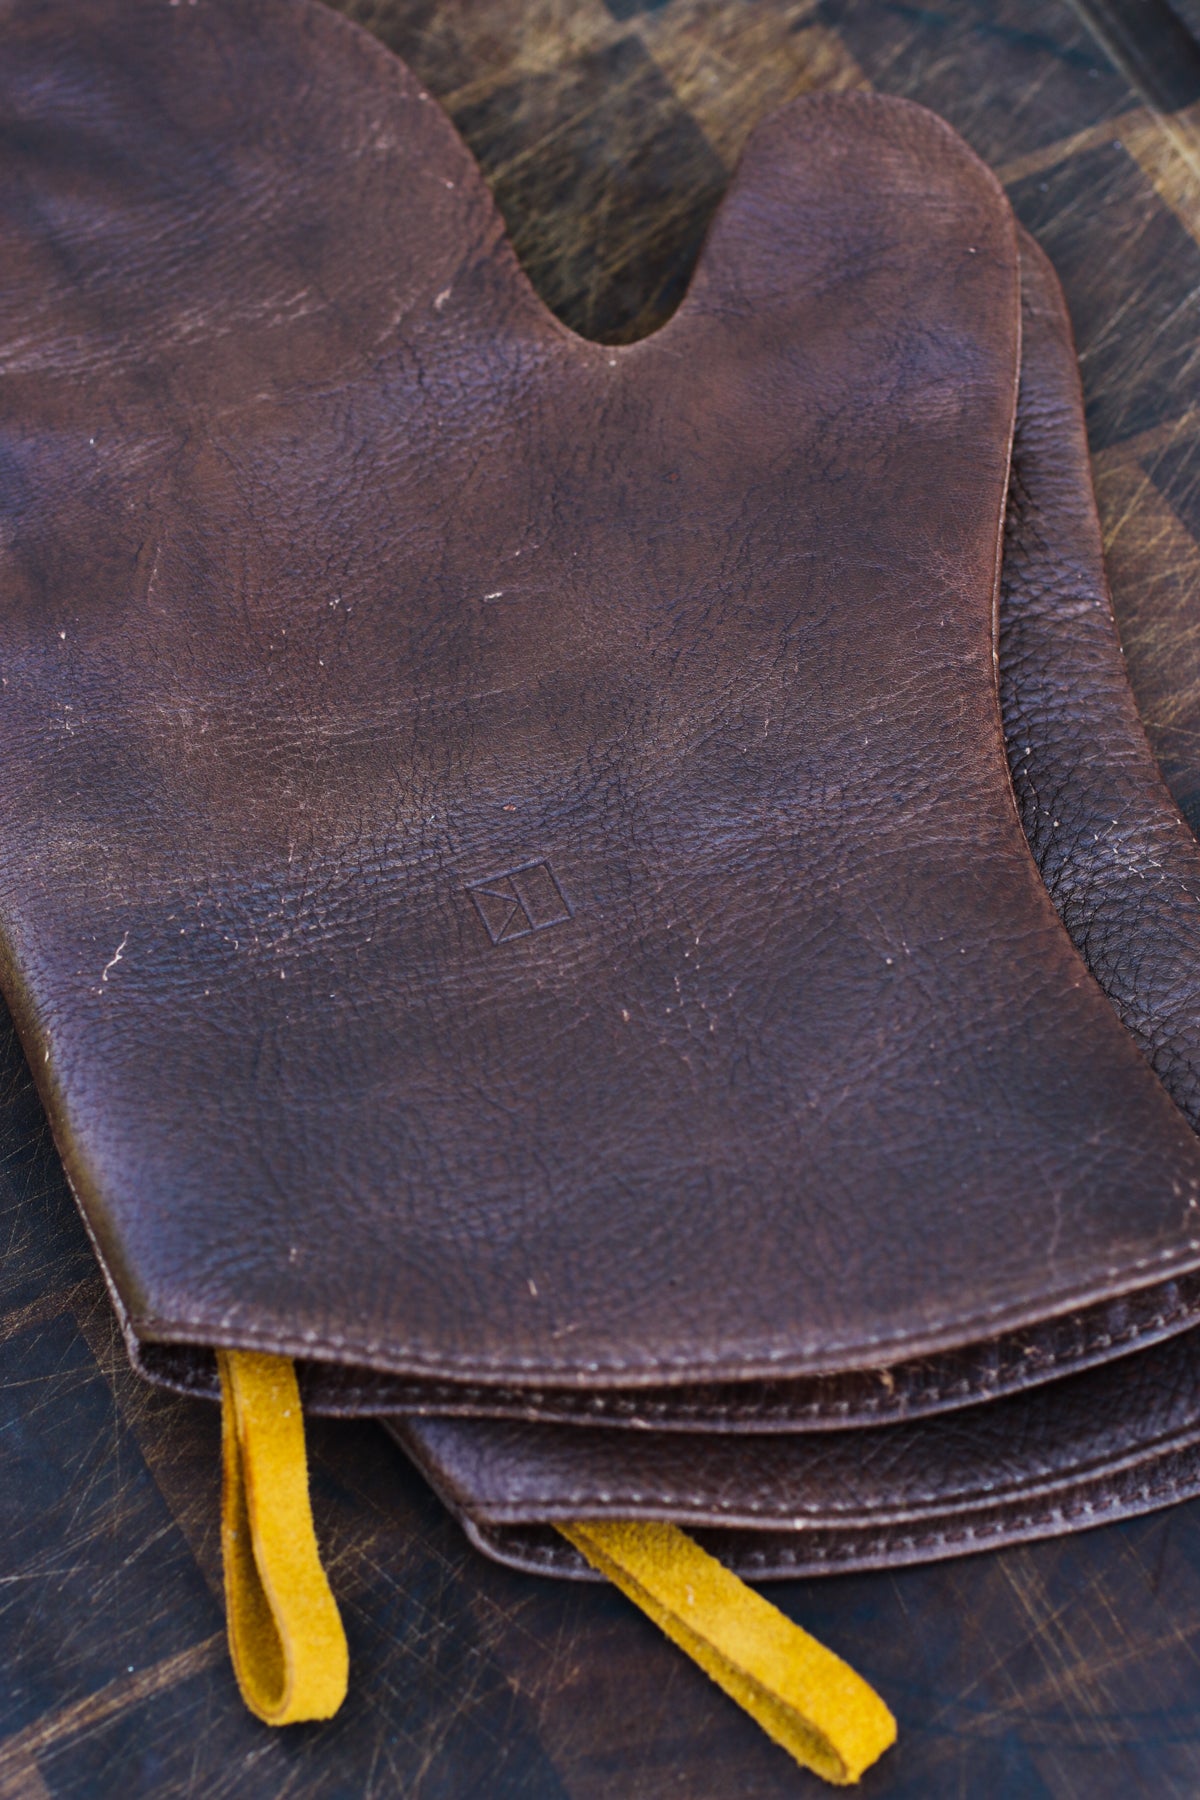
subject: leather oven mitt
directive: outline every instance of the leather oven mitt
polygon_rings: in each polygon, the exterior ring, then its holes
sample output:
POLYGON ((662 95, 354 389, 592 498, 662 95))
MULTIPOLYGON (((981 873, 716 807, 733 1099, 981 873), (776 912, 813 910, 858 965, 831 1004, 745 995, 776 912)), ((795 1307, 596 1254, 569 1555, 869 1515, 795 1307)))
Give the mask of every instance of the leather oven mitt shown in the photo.
MULTIPOLYGON (((226 1412, 227 1570, 245 1658, 267 1660, 265 1717, 313 1716, 338 1684, 293 1651, 332 1629, 306 1511, 293 1356, 344 1411, 418 1406, 537 1416, 544 1393, 613 1417, 650 1392, 668 1424, 672 1397, 794 1381, 886 1388, 890 1368, 961 1355, 979 1369, 1024 1331, 1066 1341, 1056 1368, 1087 1361, 1085 1317, 1185 1279, 1200 1262, 1200 1146, 1064 930, 1016 817, 998 709, 992 633, 1020 351, 1018 238, 1000 187, 947 127, 915 107, 858 94, 801 101, 759 128, 676 318, 644 343, 615 349, 577 340, 544 310, 516 265, 478 170, 438 109, 377 43, 305 0, 86 0, 72 6, 11 0, 0 14, 0 363, 5 389, 0 746, 0 947, 3 985, 136 1359, 158 1377, 203 1388, 221 1352, 226 1412)), ((694 1547, 628 1526, 641 1513, 668 1533, 694 1510, 665 1463, 614 1533, 578 1511, 571 1536, 778 1736, 835 1778, 850 1779, 885 1745, 890 1721, 767 1616, 729 1620, 730 1591, 695 1565, 702 1629, 678 1599, 694 1547)), ((714 1431, 671 1444, 745 1468, 744 1442, 714 1431)), ((524 1495, 536 1452, 520 1438, 507 1497, 524 1495)), ((614 1487, 632 1443, 611 1430, 614 1487)))
MULTIPOLYGON (((849 1375, 640 1391, 590 1413, 566 1392, 510 1398, 507 1421, 395 1415, 390 1427, 482 1547, 522 1568, 589 1573, 551 1524, 574 1516, 670 1517, 703 1527, 703 1543, 754 1579, 900 1564, 1099 1523, 1200 1492, 1200 1286, 1194 1273, 956 1351, 849 1375)), ((1121 1017, 1193 1125, 1200 1121, 1200 848, 1168 796, 1145 738, 1124 671, 1104 573, 1071 332, 1058 284, 1044 255, 1023 239, 1023 349, 1000 603, 1000 692, 1016 794, 1030 843, 1066 926, 1121 1017)))

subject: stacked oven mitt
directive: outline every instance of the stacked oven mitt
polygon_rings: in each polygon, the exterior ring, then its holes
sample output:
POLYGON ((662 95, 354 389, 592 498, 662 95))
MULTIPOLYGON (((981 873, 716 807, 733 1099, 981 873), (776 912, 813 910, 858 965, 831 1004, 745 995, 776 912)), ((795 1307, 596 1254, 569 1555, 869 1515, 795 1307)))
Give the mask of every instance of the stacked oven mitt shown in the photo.
POLYGON ((137 1366, 152 1380, 225 1398, 227 1579, 235 1659, 250 1704, 276 1721, 332 1711, 345 1684, 344 1641, 311 1535, 298 1390, 308 1411, 379 1414, 483 1549, 533 1571, 613 1577, 790 1749, 847 1781, 891 1740, 891 1716, 857 1678, 737 1579, 906 1562, 1098 1521, 1200 1490, 1200 1143, 1200 854, 1158 779, 1124 678, 1103 573, 1070 332, 1055 278, 984 166, 925 110, 862 93, 804 98, 756 131, 677 314, 648 340, 615 348, 579 339, 546 311, 516 262, 480 173, 438 106, 375 40, 306 0, 6 0, 0 10, 0 371, 3 377, 0 752, 2 982, 137 1366))

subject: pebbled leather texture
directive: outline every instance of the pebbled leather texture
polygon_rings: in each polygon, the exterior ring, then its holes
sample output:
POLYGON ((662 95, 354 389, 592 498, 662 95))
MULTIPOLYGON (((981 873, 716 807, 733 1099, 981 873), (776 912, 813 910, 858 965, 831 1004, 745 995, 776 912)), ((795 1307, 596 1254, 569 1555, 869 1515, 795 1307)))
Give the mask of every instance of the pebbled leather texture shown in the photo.
POLYGON ((650 340, 614 349, 577 340, 547 313, 516 266, 479 173, 441 113, 373 40, 304 0, 10 2, 3 15, 6 454, 5 685, 0 692, 0 919, 5 985, 75 1189, 137 1338, 261 1347, 438 1378, 590 1388, 859 1368, 969 1343, 1181 1274, 1200 1262, 1200 1149, 1071 945, 1035 868, 1012 805, 995 690, 991 623, 1018 363, 1016 228, 999 185, 947 127, 915 107, 858 94, 803 99, 754 135, 680 311, 650 340))
POLYGON ((1194 1128, 1200 1128, 1200 847, 1166 789, 1145 734, 1123 665, 1104 567, 1070 324, 1055 275, 1043 253, 1027 238, 1023 245, 1025 314, 1022 385, 1006 522, 999 632, 1000 693, 1012 779, 1025 832, 1062 920, 1122 1019, 1194 1128))
MULTIPOLYGON (((1200 1492, 1200 1330, 1188 1331, 1196 1296, 1184 1287, 1167 1296, 1146 1291, 1132 1316, 1074 1320, 1076 1331, 1100 1334, 1090 1371, 1058 1375, 1051 1342, 1012 1339, 990 1348, 994 1403, 976 1381, 986 1362, 949 1357, 937 1403, 955 1410, 936 1418, 914 1369, 895 1369, 881 1415, 910 1421, 828 1433, 774 1411, 768 1437, 754 1416, 762 1394, 748 1388, 739 1420, 710 1418, 705 1435, 682 1437, 666 1415, 641 1418, 638 1432, 439 1418, 393 1419, 390 1427, 484 1550, 517 1566, 589 1578, 587 1566, 545 1521, 591 1514, 669 1516, 710 1530, 704 1541, 742 1574, 759 1579, 924 1560, 1130 1516, 1200 1492), (1035 1365, 1027 1384, 1018 1373, 1023 1356, 1035 1365)), ((1159 777, 1128 691, 1104 573, 1070 324, 1057 281, 1044 255, 1023 239, 1023 351, 999 618, 1000 688, 1016 793, 1031 842, 1067 925, 1116 1005, 1184 1106, 1200 1046, 1200 854, 1159 777)), ((1048 1327, 1066 1340, 1071 1321, 1048 1327)), ((1082 1341, 1070 1349, 1079 1370, 1082 1341)))

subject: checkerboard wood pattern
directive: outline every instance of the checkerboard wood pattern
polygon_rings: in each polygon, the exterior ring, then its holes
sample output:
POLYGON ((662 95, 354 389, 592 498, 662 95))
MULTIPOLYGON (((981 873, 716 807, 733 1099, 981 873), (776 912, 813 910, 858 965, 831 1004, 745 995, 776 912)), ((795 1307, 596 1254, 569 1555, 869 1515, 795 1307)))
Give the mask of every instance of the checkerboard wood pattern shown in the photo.
MULTIPOLYGON (((311 1426, 315 1514, 352 1643, 352 1696, 333 1724, 270 1734, 243 1712, 225 1659, 217 1532, 219 1447, 215 1409, 149 1389, 132 1375, 18 1049, 6 1024, 0 1040, 0 1800, 403 1796, 410 1800, 763 1800, 820 1792, 613 1592, 518 1577, 479 1558, 376 1426, 318 1421, 311 1426)), ((1197 0, 530 0, 341 0, 341 8, 403 56, 449 110, 489 176, 521 256, 550 305, 578 332, 616 342, 650 332, 676 305, 746 134, 770 108, 811 89, 868 86, 920 100, 947 116, 994 167, 1064 278, 1079 340, 1110 566, 1131 675, 1158 756, 1182 808, 1200 831, 1200 44, 1197 0)), ((1200 1789, 1200 1502, 1124 1526, 925 1569, 786 1584, 772 1596, 877 1684, 902 1720, 901 1745, 864 1786, 874 1797, 1195 1795, 1200 1789)))

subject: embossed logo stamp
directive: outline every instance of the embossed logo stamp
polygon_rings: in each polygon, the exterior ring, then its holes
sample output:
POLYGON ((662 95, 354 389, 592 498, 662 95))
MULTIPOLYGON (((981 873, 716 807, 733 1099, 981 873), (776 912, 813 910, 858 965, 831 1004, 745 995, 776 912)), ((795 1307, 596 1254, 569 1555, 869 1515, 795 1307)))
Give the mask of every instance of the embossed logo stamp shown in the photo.
POLYGON ((548 862, 539 860, 470 884, 468 890, 494 946, 570 920, 573 913, 548 862))

